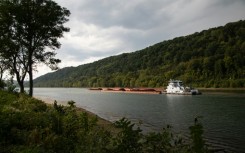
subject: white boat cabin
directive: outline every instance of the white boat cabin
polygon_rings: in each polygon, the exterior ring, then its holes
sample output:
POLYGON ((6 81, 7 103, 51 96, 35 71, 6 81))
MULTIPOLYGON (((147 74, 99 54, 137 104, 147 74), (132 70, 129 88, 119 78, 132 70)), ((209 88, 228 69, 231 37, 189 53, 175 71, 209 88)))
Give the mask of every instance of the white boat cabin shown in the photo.
POLYGON ((170 80, 166 90, 167 95, 168 94, 192 94, 192 95, 196 94, 200 94, 200 92, 196 89, 191 89, 190 87, 186 87, 184 86, 182 81, 178 80, 170 80))

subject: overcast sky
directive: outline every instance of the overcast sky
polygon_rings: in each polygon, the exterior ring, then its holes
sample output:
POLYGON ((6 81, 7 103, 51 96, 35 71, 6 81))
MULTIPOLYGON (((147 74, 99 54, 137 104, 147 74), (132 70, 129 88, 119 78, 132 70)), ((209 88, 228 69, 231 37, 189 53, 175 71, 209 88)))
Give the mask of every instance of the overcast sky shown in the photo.
MULTIPOLYGON (((162 41, 172 39, 176 37, 183 36, 214 27, 225 25, 227 23, 245 19, 245 0, 127 0, 54 0, 60 5, 67 8, 71 13, 69 20, 65 25, 70 28, 70 33, 65 33, 64 38, 60 39, 62 46, 57 52, 57 58, 61 59, 63 63, 59 64, 60 68, 71 66, 77 66, 83 64, 92 62, 109 56, 116 55, 127 52, 131 52, 142 49, 149 46, 162 41)), ((44 66, 38 68, 39 72, 34 75, 37 77, 51 71, 50 69, 44 66)))

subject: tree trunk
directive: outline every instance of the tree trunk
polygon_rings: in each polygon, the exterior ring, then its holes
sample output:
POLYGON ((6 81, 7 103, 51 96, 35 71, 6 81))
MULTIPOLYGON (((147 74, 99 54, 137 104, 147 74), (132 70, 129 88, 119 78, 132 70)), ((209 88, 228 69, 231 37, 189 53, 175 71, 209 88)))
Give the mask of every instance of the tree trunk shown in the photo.
POLYGON ((32 66, 30 66, 29 71, 29 94, 32 98, 33 94, 33 77, 32 66))
POLYGON ((16 67, 17 66, 16 61, 16 57, 12 60, 14 60, 13 67, 14 73, 16 74, 16 78, 20 88, 20 93, 24 93, 24 80, 26 72, 22 77, 22 78, 21 80, 21 76, 19 72, 16 67))
POLYGON ((18 83, 20 87, 20 93, 24 93, 24 82, 18 82, 18 83))
POLYGON ((20 79, 20 76, 18 72, 16 72, 16 75, 17 81, 19 85, 20 89, 20 93, 24 93, 24 81, 20 79))
POLYGON ((3 68, 0 68, 0 80, 2 80, 3 75, 4 71, 3 68))
MULTIPOLYGON (((29 96, 31 96, 32 98, 33 94, 33 68, 32 65, 33 67, 33 62, 32 57, 33 59, 32 55, 33 57, 33 52, 32 47, 30 47, 28 50, 28 67, 29 71, 28 69, 29 77, 29 96)), ((31 46, 31 42, 30 45, 31 46)))

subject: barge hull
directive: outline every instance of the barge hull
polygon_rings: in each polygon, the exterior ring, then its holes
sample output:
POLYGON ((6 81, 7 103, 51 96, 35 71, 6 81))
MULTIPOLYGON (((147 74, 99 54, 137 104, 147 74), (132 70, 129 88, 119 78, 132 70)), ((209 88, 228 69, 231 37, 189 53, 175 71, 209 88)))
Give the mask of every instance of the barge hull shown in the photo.
POLYGON ((201 95, 200 91, 199 93, 197 93, 186 92, 180 93, 171 93, 163 92, 164 94, 168 94, 181 95, 201 95))

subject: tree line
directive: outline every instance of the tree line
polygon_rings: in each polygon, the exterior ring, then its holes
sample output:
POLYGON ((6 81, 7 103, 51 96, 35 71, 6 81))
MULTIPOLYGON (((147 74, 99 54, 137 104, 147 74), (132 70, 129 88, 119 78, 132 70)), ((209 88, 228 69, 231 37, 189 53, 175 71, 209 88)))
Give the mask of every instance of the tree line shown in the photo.
POLYGON ((126 53, 116 56, 112 56, 89 64, 81 65, 77 67, 69 67, 62 69, 50 74, 47 74, 38 78, 34 81, 36 87, 112 87, 116 86, 125 87, 159 87, 166 86, 169 79, 179 79, 190 85, 198 87, 245 87, 245 34, 245 21, 238 21, 233 23, 229 23, 224 26, 209 29, 186 36, 175 38, 172 40, 167 40, 141 50, 130 53, 126 53))
POLYGON ((55 2, 51 0, 1 0, 0 3, 0 63, 1 83, 3 74, 6 71, 16 78, 20 88, 20 92, 23 93, 24 91, 24 82, 28 74, 29 80, 29 95, 33 95, 33 71, 35 71, 39 63, 43 63, 49 66, 51 69, 56 70, 57 68, 57 64, 61 62, 60 60, 55 58, 55 50, 59 48, 61 45, 57 39, 63 37, 63 33, 69 31, 69 28, 63 26, 63 24, 68 21, 68 16, 70 15, 70 11, 60 6, 55 2))

